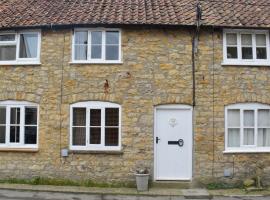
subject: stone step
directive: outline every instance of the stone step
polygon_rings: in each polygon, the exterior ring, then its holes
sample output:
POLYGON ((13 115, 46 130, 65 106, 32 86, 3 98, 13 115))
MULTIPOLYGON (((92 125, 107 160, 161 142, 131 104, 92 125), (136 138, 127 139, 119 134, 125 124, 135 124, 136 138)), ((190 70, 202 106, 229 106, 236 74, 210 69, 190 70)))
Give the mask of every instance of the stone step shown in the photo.
POLYGON ((151 183, 151 187, 158 188, 166 188, 183 189, 187 189, 192 188, 192 184, 191 181, 155 181, 151 183))

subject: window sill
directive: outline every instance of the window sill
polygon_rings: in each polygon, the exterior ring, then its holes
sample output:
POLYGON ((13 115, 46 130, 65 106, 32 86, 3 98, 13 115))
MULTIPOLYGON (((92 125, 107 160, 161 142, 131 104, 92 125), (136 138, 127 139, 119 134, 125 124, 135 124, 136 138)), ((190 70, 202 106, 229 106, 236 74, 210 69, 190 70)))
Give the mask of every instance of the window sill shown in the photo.
POLYGON ((69 153, 74 154, 104 154, 115 155, 119 155, 123 154, 123 151, 121 150, 69 150, 69 153))
POLYGON ((123 62, 121 61, 99 61, 101 62, 97 61, 82 61, 84 62, 77 61, 73 61, 68 63, 74 65, 80 64, 84 65, 95 64, 111 64, 109 65, 116 64, 123 64, 123 62))
POLYGON ((270 66, 270 62, 240 62, 234 61, 236 62, 230 61, 232 62, 225 61, 220 64, 223 66, 270 66))
POLYGON ((38 148, 11 148, 5 147, 7 148, 1 147, 0 148, 0 152, 25 152, 34 153, 39 151, 38 148))
POLYGON ((15 66, 13 65, 20 66, 24 66, 29 65, 27 66, 41 65, 41 63, 39 62, 27 62, 29 63, 25 62, 21 63, 17 62, 13 62, 7 63, 9 62, 1 63, 0 61, 0 66, 13 66, 11 65, 15 66))
POLYGON ((231 150, 227 150, 223 151, 224 154, 228 154, 241 153, 270 153, 270 148, 266 149, 247 149, 231 150))

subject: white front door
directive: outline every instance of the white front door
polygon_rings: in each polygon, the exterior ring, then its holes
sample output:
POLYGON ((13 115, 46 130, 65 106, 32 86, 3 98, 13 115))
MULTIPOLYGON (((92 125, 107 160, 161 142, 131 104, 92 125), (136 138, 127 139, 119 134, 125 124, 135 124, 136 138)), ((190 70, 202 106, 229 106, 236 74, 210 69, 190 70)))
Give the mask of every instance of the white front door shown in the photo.
POLYGON ((167 105, 165 106, 159 106, 156 108, 155 121, 155 136, 154 140, 155 144, 155 180, 190 180, 192 177, 192 138, 193 140, 192 131, 192 107, 188 106, 180 105, 167 105))

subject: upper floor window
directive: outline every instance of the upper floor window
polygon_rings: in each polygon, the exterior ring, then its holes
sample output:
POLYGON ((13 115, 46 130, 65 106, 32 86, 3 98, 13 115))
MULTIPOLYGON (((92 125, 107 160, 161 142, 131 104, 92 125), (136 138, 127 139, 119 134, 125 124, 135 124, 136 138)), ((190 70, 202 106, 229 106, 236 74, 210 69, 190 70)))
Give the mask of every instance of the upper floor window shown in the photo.
POLYGON ((120 30, 116 29, 93 29, 87 30, 83 29, 79 29, 74 31, 73 40, 73 49, 72 58, 73 62, 78 63, 117 63, 121 62, 121 34, 120 30))
POLYGON ((71 107, 71 122, 70 135, 71 133, 70 142, 70 148, 73 150, 120 150, 121 146, 120 144, 121 120, 120 121, 121 110, 120 106, 117 104, 106 102, 101 102, 92 101, 88 102, 84 102, 73 104, 71 107))
POLYGON ((32 32, 29 31, 25 32, 21 32, 17 33, 13 32, 1 33, 0 31, 0 65, 3 64, 39 64, 40 60, 40 44, 41 36, 40 32, 34 31, 36 32, 32 32))
POLYGON ((269 40, 269 32, 261 30, 254 30, 250 31, 246 30, 224 30, 223 45, 223 64, 234 65, 270 65, 269 40))
POLYGON ((261 104, 254 103, 250 104, 245 103, 241 104, 237 104, 231 105, 226 107, 225 119, 226 135, 226 151, 239 152, 247 152, 252 151, 250 152, 270 151, 270 106, 261 104))
POLYGON ((37 148, 38 140, 38 106, 35 104, 27 102, 7 101, 3 101, 5 102, 0 102, 0 147, 23 148, 37 148))

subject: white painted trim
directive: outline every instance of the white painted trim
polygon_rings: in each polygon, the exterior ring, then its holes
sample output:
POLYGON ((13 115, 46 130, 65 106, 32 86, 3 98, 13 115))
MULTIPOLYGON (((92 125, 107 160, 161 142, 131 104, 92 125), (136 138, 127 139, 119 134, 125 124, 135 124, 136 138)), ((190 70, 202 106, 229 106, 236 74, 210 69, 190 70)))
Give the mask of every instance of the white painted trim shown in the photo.
MULTIPOLYGON (((170 181, 171 178, 167 178, 163 177, 164 178, 158 178, 157 175, 157 149, 156 145, 157 127, 157 110, 167 109, 178 110, 189 110, 191 111, 192 119, 193 121, 193 107, 189 105, 179 104, 167 104, 165 105, 159 105, 154 107, 154 123, 153 127, 154 135, 153 133, 154 139, 153 137, 154 147, 154 178, 153 176, 154 181, 160 181, 165 180, 170 181)), ((192 137, 191 142, 192 148, 191 157, 192 155, 191 162, 191 176, 190 178, 182 179, 173 179, 180 181, 180 180, 187 181, 187 180, 191 181, 193 177, 193 147, 194 143, 193 126, 191 127, 192 137)), ((192 123, 193 125, 193 122, 192 123)))
POLYGON ((117 28, 75 28, 72 35, 72 48, 71 62, 69 63, 74 64, 122 64, 122 33, 121 29, 117 28), (117 60, 106 60, 105 57, 105 35, 106 31, 118 31, 119 33, 119 47, 118 51, 119 59, 117 60), (87 60, 75 60, 75 32, 78 31, 87 31, 88 38, 87 51, 87 60), (102 46, 101 48, 102 52, 101 59, 92 59, 90 58, 91 54, 91 38, 90 36, 92 31, 101 31, 102 33, 102 46))
POLYGON ((250 30, 242 29, 224 29, 223 32, 223 61, 220 65, 228 65, 233 66, 231 65, 241 66, 239 65, 248 66, 270 66, 270 48, 269 31, 267 30, 262 30, 248 29, 250 30), (247 60, 249 59, 242 59, 241 42, 241 34, 252 34, 252 43, 253 55, 253 59, 247 60), (226 34, 228 33, 233 33, 237 34, 237 46, 238 58, 236 59, 228 59, 227 57, 227 53, 226 34), (258 34, 265 34, 266 36, 266 43, 267 59, 257 59, 256 56, 256 39, 255 35, 258 34))
POLYGON ((122 113, 121 106, 118 104, 109 102, 95 101, 87 101, 85 102, 81 102, 75 103, 70 105, 70 118, 69 145, 69 149, 71 150, 86 151, 120 151, 122 147, 122 133, 121 135, 122 129, 122 113), (72 145, 72 132, 73 112, 73 108, 86 108, 86 119, 87 117, 86 126, 86 130, 90 127, 89 123, 90 119, 89 115, 90 111, 90 109, 101 109, 101 144, 98 145, 94 144, 89 144, 89 137, 88 139, 89 133, 90 132, 86 131, 86 146, 76 146, 72 145), (105 131, 102 129, 105 129, 105 108, 118 108, 119 110, 119 124, 118 128, 119 130, 118 134, 119 134, 118 140, 119 145, 117 146, 105 146, 105 131))

